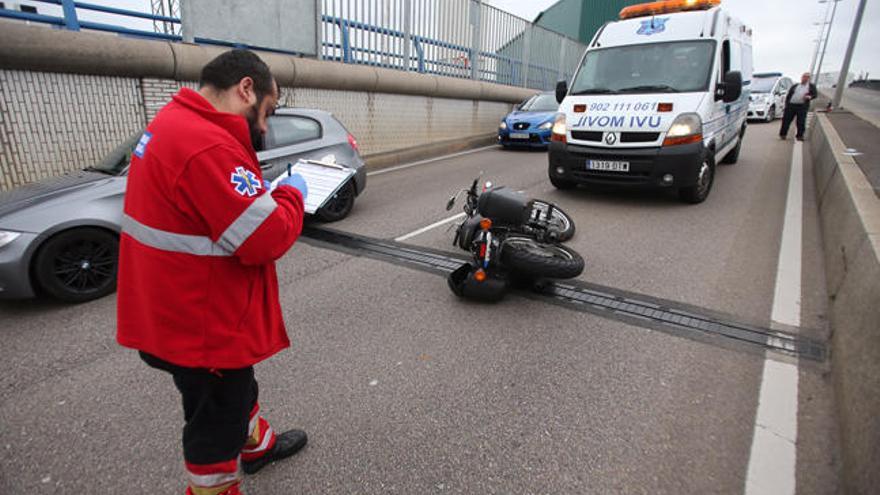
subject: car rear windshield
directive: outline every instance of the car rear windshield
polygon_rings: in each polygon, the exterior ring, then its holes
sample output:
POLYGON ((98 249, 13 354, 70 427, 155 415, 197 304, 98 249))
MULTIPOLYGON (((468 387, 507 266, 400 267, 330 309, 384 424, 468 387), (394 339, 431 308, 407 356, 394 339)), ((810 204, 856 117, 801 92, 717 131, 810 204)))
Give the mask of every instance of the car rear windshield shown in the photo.
POLYGON ((668 92, 693 92, 706 90, 710 81, 715 42, 710 40, 639 44, 598 49, 588 52, 571 88, 571 94, 614 94, 621 93, 630 94, 668 92))
POLYGON ((86 169, 112 175, 120 175, 129 165, 132 153, 136 144, 139 140, 143 133, 143 130, 139 130, 118 145, 101 159, 97 164, 86 169))
POLYGON ((545 94, 541 94, 533 97, 522 106, 520 110, 530 112, 549 112, 558 110, 559 105, 555 98, 555 95, 545 94))

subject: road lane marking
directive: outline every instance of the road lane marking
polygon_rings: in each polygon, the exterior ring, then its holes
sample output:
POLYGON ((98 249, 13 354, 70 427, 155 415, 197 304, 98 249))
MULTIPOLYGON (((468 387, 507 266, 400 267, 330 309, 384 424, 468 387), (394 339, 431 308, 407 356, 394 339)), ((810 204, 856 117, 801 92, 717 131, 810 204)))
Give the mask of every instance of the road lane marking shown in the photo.
POLYGON ((457 157, 492 149, 497 148, 497 145, 491 145, 489 146, 483 147, 456 153, 419 161, 382 169, 367 173, 368 177, 374 176, 406 169, 413 167, 438 161, 457 157))
POLYGON ((458 214, 414 231, 403 235, 394 239, 397 242, 401 242, 421 234, 435 228, 454 221, 459 219, 465 216, 464 212, 458 214))
MULTIPOLYGON (((769 494, 790 495, 796 491, 796 458, 798 391, 798 370, 797 359, 792 363, 769 359, 765 356, 760 392, 744 494, 749 495, 769 494)), ((771 318, 774 322, 795 327, 800 326, 801 298, 801 278, 803 183, 803 142, 795 142, 793 150, 783 230, 777 270, 776 284, 771 318)))

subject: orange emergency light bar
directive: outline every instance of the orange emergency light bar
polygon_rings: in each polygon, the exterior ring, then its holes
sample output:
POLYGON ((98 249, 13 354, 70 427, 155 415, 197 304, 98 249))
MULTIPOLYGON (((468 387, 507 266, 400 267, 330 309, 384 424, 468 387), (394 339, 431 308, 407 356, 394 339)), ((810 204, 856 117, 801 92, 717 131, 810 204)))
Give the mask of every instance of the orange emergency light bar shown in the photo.
POLYGON ((626 19, 679 12, 699 10, 705 10, 719 5, 722 0, 664 0, 628 6, 621 10, 619 16, 621 20, 626 19))

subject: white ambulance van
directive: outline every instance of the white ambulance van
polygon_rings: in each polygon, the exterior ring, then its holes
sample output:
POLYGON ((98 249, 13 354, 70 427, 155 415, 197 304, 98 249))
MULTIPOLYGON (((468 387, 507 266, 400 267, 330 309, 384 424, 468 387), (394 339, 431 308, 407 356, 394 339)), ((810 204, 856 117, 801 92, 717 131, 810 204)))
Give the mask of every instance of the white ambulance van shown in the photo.
POLYGON ((570 86, 564 81, 557 83, 556 94, 560 107, 554 123, 549 151, 549 177, 554 186, 563 189, 586 183, 652 186, 675 188, 684 202, 699 203, 706 199, 712 187, 717 163, 736 163, 745 131, 749 94, 748 87, 752 72, 751 30, 719 7, 721 0, 667 0, 630 6, 621 11, 620 20, 607 23, 596 33, 584 55, 570 86))

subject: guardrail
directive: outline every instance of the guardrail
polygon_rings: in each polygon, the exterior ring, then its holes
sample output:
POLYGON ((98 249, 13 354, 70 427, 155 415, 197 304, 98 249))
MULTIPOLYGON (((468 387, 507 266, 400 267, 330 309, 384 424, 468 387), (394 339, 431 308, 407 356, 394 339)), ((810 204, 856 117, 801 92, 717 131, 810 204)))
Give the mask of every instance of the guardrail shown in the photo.
POLYGON ((586 46, 574 40, 475 0, 444 0, 441 4, 431 0, 320 0, 322 25, 319 32, 322 43, 319 58, 347 63, 370 65, 400 70, 470 79, 540 89, 552 89, 557 80, 570 78, 586 46))
MULTIPOLYGON (((321 11, 318 19, 319 59, 476 80, 546 90, 552 89, 557 80, 570 78, 586 46, 577 41, 548 30, 476 0, 448 0, 438 3, 433 0, 316 0, 321 11)), ((176 13, 179 0, 162 0, 162 9, 150 13, 72 0, 28 0, 60 7, 62 15, 47 15, 1 8, 0 17, 47 24, 74 31, 82 29, 104 31, 127 36, 181 41, 182 18, 174 15, 159 15, 164 12, 176 13), (82 19, 78 11, 117 15, 118 23, 96 22, 82 19), (133 28, 133 20, 153 21, 153 30, 133 28)), ((299 52, 243 44, 214 39, 194 38, 196 43, 249 48, 302 56, 299 52)))
POLYGON ((44 15, 18 11, 10 9, 0 9, 0 17, 29 21, 59 26, 69 30, 78 31, 82 29, 95 30, 127 35, 178 41, 182 39, 180 35, 167 33, 134 29, 117 25, 81 20, 77 14, 77 9, 112 14, 124 17, 144 19, 156 22, 172 24, 181 24, 181 18, 166 16, 71 0, 30 0, 37 3, 61 6, 63 13, 63 17, 44 15))
MULTIPOLYGON (((399 31, 322 14, 323 22, 337 26, 340 32, 340 42, 333 41, 321 43, 325 49, 323 58, 328 60, 406 70, 404 62, 406 55, 380 49, 356 47, 352 42, 352 30, 356 29, 377 34, 394 39, 404 40, 408 35, 399 31)), ((471 78, 470 60, 474 60, 474 49, 464 46, 424 37, 410 35, 410 40, 416 56, 410 56, 410 63, 415 62, 415 70, 420 73, 466 78, 471 78), (457 54, 449 61, 441 59, 428 59, 425 54, 427 46, 443 48, 457 54)), ((479 56, 496 61, 495 69, 479 68, 480 79, 510 85, 518 85, 522 83, 523 62, 507 56, 483 51, 479 56), (505 65, 506 71, 499 69, 499 65, 505 65)), ((536 64, 529 64, 530 69, 540 74, 540 87, 549 87, 555 84, 559 69, 536 64)))

